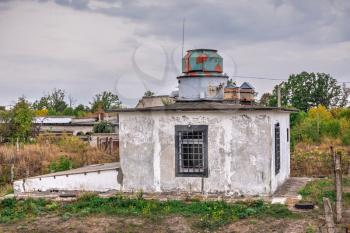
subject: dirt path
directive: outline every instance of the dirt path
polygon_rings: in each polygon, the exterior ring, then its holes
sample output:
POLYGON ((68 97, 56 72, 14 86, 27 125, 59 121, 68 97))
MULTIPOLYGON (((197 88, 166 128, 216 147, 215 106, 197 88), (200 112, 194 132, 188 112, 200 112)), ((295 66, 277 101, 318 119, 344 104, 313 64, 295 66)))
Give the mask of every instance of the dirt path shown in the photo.
POLYGON ((306 185, 307 183, 308 182, 312 180, 312 178, 304 177, 291 177, 281 186, 278 189, 274 194, 273 196, 276 197, 297 197, 298 195, 298 191, 306 185))
MULTIPOLYGON (((193 219, 176 216, 169 217, 161 219, 151 219, 128 217, 115 217, 93 216, 78 218, 74 217, 64 221, 64 218, 53 215, 19 222, 15 224, 0 225, 0 232, 13 233, 11 232, 28 233, 34 232, 41 233, 58 233, 62 232, 77 233, 101 233, 105 232, 112 233, 130 233, 134 232, 151 233, 179 233, 210 232, 193 227, 193 219)), ((314 220, 310 219, 266 219, 262 220, 250 219, 246 219, 224 226, 214 232, 235 233, 260 233, 278 232, 285 233, 305 233, 308 227, 313 225, 317 225, 314 220)))

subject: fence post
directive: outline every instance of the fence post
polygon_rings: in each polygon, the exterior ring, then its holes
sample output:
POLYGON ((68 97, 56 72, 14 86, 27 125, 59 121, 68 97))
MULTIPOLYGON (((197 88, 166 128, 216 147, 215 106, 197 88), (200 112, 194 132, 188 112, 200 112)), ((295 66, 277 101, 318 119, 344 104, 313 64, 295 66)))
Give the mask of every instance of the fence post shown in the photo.
POLYGON ((327 231, 329 233, 336 233, 336 230, 334 220, 333 213, 332 209, 331 204, 328 198, 323 197, 323 201, 324 205, 325 216, 327 231))
POLYGON ((14 180, 14 165, 12 162, 10 170, 10 180, 12 184, 14 180))
POLYGON ((339 223, 341 222, 342 216, 342 178, 341 161, 341 157, 337 152, 333 150, 334 164, 335 181, 336 197, 336 204, 335 208, 336 212, 336 222, 339 223))

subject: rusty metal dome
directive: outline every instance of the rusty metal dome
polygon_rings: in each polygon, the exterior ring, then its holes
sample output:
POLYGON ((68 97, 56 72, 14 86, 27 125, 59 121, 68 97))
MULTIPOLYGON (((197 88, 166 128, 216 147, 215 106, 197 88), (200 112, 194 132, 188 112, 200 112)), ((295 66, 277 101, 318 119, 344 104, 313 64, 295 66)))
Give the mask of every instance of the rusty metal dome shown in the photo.
POLYGON ((221 56, 217 52, 217 50, 209 49, 195 49, 193 50, 188 50, 187 53, 182 60, 182 72, 186 75, 191 75, 208 76, 220 74, 223 72, 223 60, 221 56))

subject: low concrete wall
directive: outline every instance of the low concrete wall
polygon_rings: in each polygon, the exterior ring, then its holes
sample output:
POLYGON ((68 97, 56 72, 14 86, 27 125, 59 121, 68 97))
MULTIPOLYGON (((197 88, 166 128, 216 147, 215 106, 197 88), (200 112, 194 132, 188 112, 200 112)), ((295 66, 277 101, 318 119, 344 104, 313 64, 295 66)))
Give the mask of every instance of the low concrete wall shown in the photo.
POLYGON ((15 181, 13 186, 15 194, 26 192, 45 191, 54 189, 61 190, 70 190, 89 191, 93 191, 102 192, 110 190, 121 190, 121 185, 118 181, 118 174, 120 170, 113 170, 95 171, 91 172, 62 175, 53 176, 35 177, 15 181))

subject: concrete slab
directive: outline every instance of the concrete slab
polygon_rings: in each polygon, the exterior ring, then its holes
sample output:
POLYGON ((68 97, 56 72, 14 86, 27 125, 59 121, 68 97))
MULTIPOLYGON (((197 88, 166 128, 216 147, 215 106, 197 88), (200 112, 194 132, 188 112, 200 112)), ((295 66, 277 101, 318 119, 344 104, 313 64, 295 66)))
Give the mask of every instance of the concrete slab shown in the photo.
POLYGON ((121 190, 122 179, 121 176, 119 163, 107 163, 105 164, 97 164, 75 169, 43 175, 15 181, 13 186, 15 194, 18 195, 22 193, 40 192, 44 192, 52 190, 79 191, 104 192, 110 190, 121 190))
POLYGON ((94 172, 110 170, 113 170, 120 169, 120 163, 118 162, 114 162, 116 163, 112 163, 96 164, 90 165, 79 168, 60 172, 52 173, 47 174, 33 177, 31 178, 41 178, 45 177, 62 176, 76 174, 94 172))
POLYGON ((284 204, 288 205, 291 209, 293 209, 295 204, 299 202, 302 198, 302 196, 298 194, 299 190, 304 187, 307 183, 313 180, 313 178, 305 177, 291 177, 280 187, 278 189, 274 194, 272 197, 271 202, 272 204, 277 203, 284 204))
POLYGON ((274 197, 271 199, 271 203, 274 204, 282 204, 282 205, 286 204, 287 200, 287 198, 285 197, 274 197))

